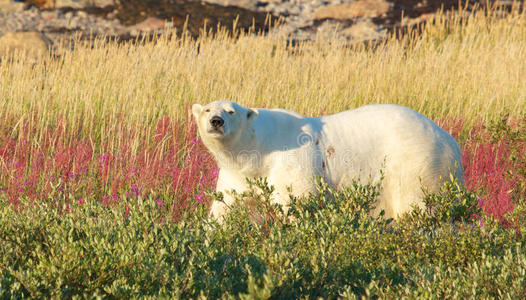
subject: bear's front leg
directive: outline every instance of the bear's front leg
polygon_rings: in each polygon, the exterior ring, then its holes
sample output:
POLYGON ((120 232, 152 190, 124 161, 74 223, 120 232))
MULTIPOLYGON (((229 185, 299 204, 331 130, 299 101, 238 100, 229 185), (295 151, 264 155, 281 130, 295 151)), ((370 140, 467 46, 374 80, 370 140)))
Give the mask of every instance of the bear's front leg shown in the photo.
POLYGON ((224 215, 228 213, 230 209, 230 204, 227 203, 233 203, 233 199, 232 198, 229 194, 224 192, 223 195, 223 201, 215 200, 212 203, 210 207, 209 216, 214 219, 220 222, 220 224, 223 219, 224 215))
POLYGON ((234 197, 232 195, 232 191, 234 190, 238 193, 242 193, 248 189, 245 178, 236 173, 231 171, 227 169, 220 169, 217 182, 216 188, 216 192, 221 192, 223 196, 223 201, 215 200, 213 201, 210 208, 209 216, 221 222, 223 218, 230 210, 235 201, 234 197))
POLYGON ((316 192, 315 175, 311 172, 305 172, 305 170, 299 169, 290 169, 286 171, 277 171, 268 178, 269 185, 274 186, 274 191, 272 199, 272 203, 279 204, 282 208, 284 214, 286 215, 290 207, 290 197, 302 197, 316 192), (287 173, 287 177, 283 175, 287 173))

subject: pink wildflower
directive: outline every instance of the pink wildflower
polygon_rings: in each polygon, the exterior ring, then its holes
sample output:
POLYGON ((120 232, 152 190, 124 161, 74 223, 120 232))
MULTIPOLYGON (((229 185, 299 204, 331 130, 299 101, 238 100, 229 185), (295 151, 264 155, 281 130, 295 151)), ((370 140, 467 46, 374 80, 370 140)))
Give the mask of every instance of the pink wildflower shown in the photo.
POLYGON ((202 204, 203 202, 203 196, 202 194, 198 194, 195 196, 195 200, 196 199, 198 203, 202 204))

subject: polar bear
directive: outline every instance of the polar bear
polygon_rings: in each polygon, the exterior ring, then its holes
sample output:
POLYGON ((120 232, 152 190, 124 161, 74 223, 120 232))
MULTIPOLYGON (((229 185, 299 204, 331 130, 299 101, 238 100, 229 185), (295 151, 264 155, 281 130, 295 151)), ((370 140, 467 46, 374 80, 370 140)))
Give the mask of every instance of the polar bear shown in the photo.
POLYGON ((216 101, 206 105, 194 104, 192 110, 203 143, 213 155, 219 167, 216 191, 224 193, 223 202, 213 201, 209 214, 216 219, 227 213, 233 201, 230 191, 244 192, 247 188, 246 178, 266 177, 269 183, 275 187, 273 200, 287 210, 290 198, 289 194, 300 196, 316 192, 316 176, 323 178, 331 187, 340 188, 352 184, 355 180, 362 183, 374 182, 381 179, 381 191, 375 211, 385 210, 385 217, 395 218, 409 211, 412 205, 423 206, 422 184, 432 191, 438 191, 441 185, 453 175, 462 183, 463 177, 460 149, 454 138, 429 119, 413 110, 398 105, 386 104, 369 105, 328 116, 316 117, 305 117, 295 112, 282 109, 257 109, 244 107, 234 102, 216 101))

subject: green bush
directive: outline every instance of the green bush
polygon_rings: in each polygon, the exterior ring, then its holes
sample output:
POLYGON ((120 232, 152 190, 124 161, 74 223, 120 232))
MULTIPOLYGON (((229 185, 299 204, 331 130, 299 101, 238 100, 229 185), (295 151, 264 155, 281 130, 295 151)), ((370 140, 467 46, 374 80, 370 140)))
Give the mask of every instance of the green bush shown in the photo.
POLYGON ((397 221, 385 220, 380 216, 371 216, 379 190, 379 186, 355 184, 343 191, 334 191, 320 181, 317 195, 291 199, 291 208, 285 213, 280 212, 281 208, 270 204, 272 190, 263 179, 250 182, 254 190, 237 196, 239 200, 251 198, 258 204, 254 206, 235 205, 232 212, 222 224, 208 220, 205 207, 199 208, 176 223, 165 221, 161 209, 154 199, 130 199, 109 208, 94 200, 83 204, 60 207, 23 203, 24 208, 14 207, 0 194, 0 298, 46 297, 65 298, 90 298, 96 296, 115 298, 163 297, 176 298, 230 298, 253 299, 378 297, 383 298, 482 298, 493 297, 526 298, 526 248, 521 233, 498 225, 494 220, 480 217, 475 196, 456 187, 454 182, 446 183, 440 194, 426 194, 426 209, 417 209, 397 221), (258 223, 250 221, 257 215, 261 216, 258 223))

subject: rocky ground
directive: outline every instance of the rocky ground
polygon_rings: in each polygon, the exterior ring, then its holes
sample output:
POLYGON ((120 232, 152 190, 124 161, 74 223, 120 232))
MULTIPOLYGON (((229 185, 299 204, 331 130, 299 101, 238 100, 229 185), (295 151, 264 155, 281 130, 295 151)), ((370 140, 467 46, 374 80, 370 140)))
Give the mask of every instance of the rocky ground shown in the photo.
MULTIPOLYGON (((383 39, 392 31, 424 22, 432 17, 439 8, 448 9, 458 6, 458 0, 206 0, 202 2, 194 0, 30 0, 24 1, 0 0, 0 47, 18 38, 16 32, 36 32, 38 35, 25 35, 22 39, 28 40, 40 35, 44 43, 54 43, 61 39, 79 36, 83 38, 102 35, 127 40, 143 33, 162 32, 170 27, 188 30, 191 35, 197 36, 203 27, 215 28, 220 24, 232 29, 234 22, 238 29, 248 31, 253 25, 256 31, 264 31, 271 35, 282 35, 297 41, 314 39, 318 35, 330 36, 348 42, 383 39), (269 31, 268 16, 275 22, 279 20, 280 25, 269 31), (405 18, 402 24, 402 14, 405 18)), ((467 6, 482 5, 480 1, 470 0, 467 6)))

